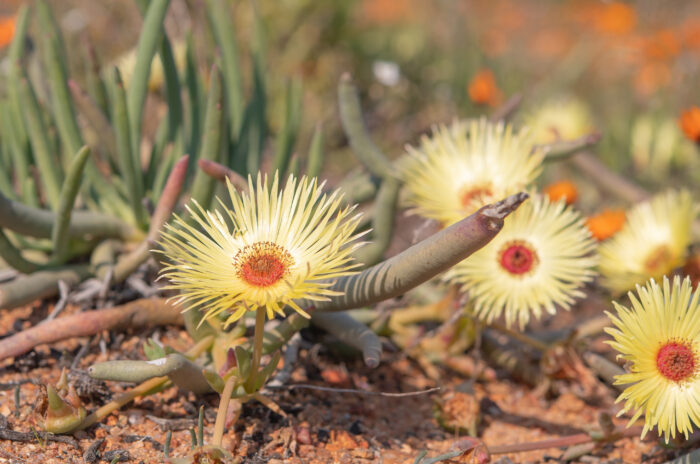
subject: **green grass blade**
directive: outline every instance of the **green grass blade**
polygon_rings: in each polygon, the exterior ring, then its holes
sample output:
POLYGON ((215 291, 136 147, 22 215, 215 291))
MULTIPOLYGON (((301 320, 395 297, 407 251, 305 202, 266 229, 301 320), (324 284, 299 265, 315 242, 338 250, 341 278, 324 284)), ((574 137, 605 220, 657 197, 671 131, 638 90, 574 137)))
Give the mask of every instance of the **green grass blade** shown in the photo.
MULTIPOLYGON (((28 26, 29 14, 29 8, 27 4, 24 4, 18 11, 15 23, 15 30, 13 39, 9 51, 8 58, 13 64, 17 64, 23 57, 26 49, 26 34, 28 26)), ((12 70, 10 72, 12 75, 12 70)))
MULTIPOLYGON (((7 175, 9 171, 9 167, 11 166, 11 159, 10 150, 8 144, 4 143, 2 133, 0 129, 0 170, 6 171, 4 173, 7 175)), ((0 109, 1 112, 1 106, 0 109)))
POLYGON ((22 106, 19 89, 19 83, 23 76, 21 64, 24 56, 26 45, 26 40, 29 16, 29 7, 25 4, 19 10, 15 24, 15 32, 12 43, 9 50, 8 59, 10 64, 8 72, 8 81, 10 104, 10 110, 15 137, 20 147, 25 151, 25 163, 29 163, 31 149, 29 143, 27 133, 22 116, 22 106))
POLYGON ((68 86, 78 109, 83 115, 85 119, 95 132, 97 136, 96 147, 92 147, 99 150, 109 158, 112 166, 118 166, 118 159, 116 145, 116 139, 113 127, 111 125, 108 117, 90 95, 81 88, 77 82, 69 79, 68 86))
MULTIPOLYGON (((10 176, 11 172, 5 165, 0 168, 0 191, 6 196, 12 199, 17 199, 17 193, 15 190, 10 176)), ((11 150, 6 146, 0 147, 1 151, 5 152, 11 150)))
POLYGON ((169 136, 169 140, 175 140, 183 125, 183 111, 180 90, 180 82, 172 48, 168 39, 164 35, 160 48, 160 56, 163 67, 166 91, 166 99, 168 106, 169 136))
POLYGON ((12 171, 8 170, 8 174, 13 171, 17 179, 26 179, 29 175, 29 158, 30 154, 26 147, 22 147, 19 138, 19 131, 16 130, 12 114, 12 102, 8 101, 4 101, 0 107, 0 135, 7 145, 7 149, 12 161, 12 171))
POLYGON ((51 144, 47 135, 48 133, 33 89, 26 78, 22 78, 19 85, 20 99, 21 99, 24 119, 28 132, 35 159, 42 182, 46 199, 53 210, 57 209, 60 192, 60 186, 62 182, 61 164, 52 151, 51 144))
POLYGON ((192 36, 187 37, 185 75, 184 77, 188 100, 188 111, 184 114, 188 115, 186 141, 187 153, 191 154, 189 160, 188 173, 192 173, 196 160, 196 155, 199 151, 199 145, 201 140, 202 122, 201 110, 204 105, 203 100, 203 87, 197 69, 196 58, 194 54, 194 46, 192 36))
POLYGON ((298 154, 294 153, 290 158, 285 175, 285 178, 291 175, 298 177, 300 169, 300 162, 298 154))
POLYGON ((249 153, 251 152, 250 141, 250 134, 254 131, 250 128, 253 124, 253 104, 252 102, 247 105, 244 113, 242 125, 240 131, 240 136, 237 142, 231 141, 233 144, 233 149, 231 153, 228 153, 228 163, 236 172, 245 173, 247 168, 249 153))
POLYGON ((85 73, 87 92, 97 106, 105 115, 109 116, 109 105, 106 86, 101 74, 102 67, 98 56, 92 44, 89 41, 86 46, 85 73))
POLYGON ((167 153, 166 157, 161 155, 156 159, 160 159, 156 168, 155 177, 152 186, 152 198, 154 202, 157 202, 164 188, 168 177, 175 163, 183 156, 184 150, 184 140, 181 133, 176 140, 169 146, 169 150, 163 150, 162 153, 167 153))
POLYGON ((61 190, 55 222, 52 231, 52 238, 53 250, 51 261, 54 264, 62 264, 68 256, 69 252, 69 231, 70 221, 75 202, 81 183, 85 166, 89 159, 91 151, 89 147, 83 146, 73 158, 61 190))
POLYGON ((144 182, 146 189, 149 189, 153 200, 157 200, 157 197, 153 197, 158 189, 154 187, 157 184, 162 186, 167 172, 163 173, 164 168, 162 166, 163 155, 167 147, 168 127, 168 121, 165 117, 160 122, 156 130, 149 158, 149 164, 147 168, 146 176, 144 182))
POLYGON ((252 100, 250 104, 252 111, 248 136, 249 144, 248 155, 246 161, 246 172, 254 174, 259 170, 262 155, 267 134, 266 111, 267 107, 266 88, 266 75, 267 71, 266 58, 266 38, 262 21, 255 2, 251 2, 253 14, 253 30, 252 53, 254 87, 252 100))
POLYGON ((400 187, 400 183, 396 180, 392 178, 384 178, 382 182, 376 197, 372 222, 372 231, 371 242, 357 250, 353 255, 358 262, 363 264, 363 268, 376 264, 382 260, 386 251, 390 244, 394 229, 394 223, 400 187))
POLYGON ((322 125, 320 123, 316 125, 311 141, 308 153, 306 171, 307 176, 311 178, 320 176, 324 159, 324 138, 322 125))
MULTIPOLYGON (((44 67, 47 72, 52 112, 64 155, 64 166, 69 166, 72 158, 84 144, 68 86, 67 56, 64 42, 51 10, 46 1, 37 1, 37 14, 40 27, 42 31, 40 35, 40 42, 44 67)), ((86 176, 89 180, 92 195, 113 195, 109 185, 102 176, 97 166, 89 159, 85 169, 86 176)))
POLYGON ((155 166, 154 177, 152 186, 151 190, 151 194, 150 198, 155 202, 160 196, 165 184, 168 175, 172 168, 173 164, 173 157, 167 155, 160 163, 155 166))
POLYGON ((36 182, 34 177, 30 175, 23 180, 22 184, 21 182, 22 192, 21 196, 23 203, 30 207, 39 208, 40 204, 37 191, 36 182))
POLYGON ((139 226, 143 228, 147 225, 148 219, 142 200, 144 193, 143 180, 140 165, 135 163, 139 158, 132 154, 133 144, 131 139, 132 133, 130 129, 130 113, 127 108, 127 97, 119 70, 115 67, 113 71, 110 87, 113 93, 112 98, 113 113, 112 117, 115 133, 117 153, 121 173, 129 190, 129 203, 139 226))
POLYGON ((249 146, 246 167, 246 172, 254 174, 258 172, 260 165, 264 145, 267 134, 266 115, 266 108, 267 104, 266 99, 264 73, 260 59, 254 59, 254 66, 253 70, 254 80, 254 87, 253 98, 250 104, 252 111, 248 135, 249 146))
POLYGON ((47 74, 52 103, 52 109, 55 122, 64 151, 70 159, 80 148, 83 144, 82 138, 71 100, 67 82, 66 57, 65 49, 62 48, 62 39, 48 4, 44 1, 36 2, 38 20, 41 31, 39 35, 44 68, 47 74))
MULTIPOLYGON (((183 105, 181 95, 180 81, 171 45, 166 35, 164 35, 159 52, 163 64, 166 92, 166 100, 168 105, 167 132, 167 141, 173 143, 165 160, 159 155, 155 160, 156 163, 172 167, 176 161, 182 157, 184 153, 183 105)), ((164 184, 155 186, 157 193, 160 194, 164 184)))
MULTIPOLYGON (((222 154, 221 146, 223 137, 225 137, 224 125, 224 121, 221 74, 218 67, 214 66, 211 73, 209 92, 205 117, 204 130, 199 159, 207 159, 215 161, 220 161, 222 154)), ((209 208, 213 197, 216 180, 212 178, 202 171, 198 170, 195 176, 192 188, 192 198, 197 201, 205 209, 209 208)))
MULTIPOLYGON (((166 93, 166 99, 168 106, 168 140, 172 141, 176 139, 178 134, 182 129, 183 112, 180 91, 180 82, 173 49, 165 31, 163 31, 162 39, 159 45, 158 51, 163 70, 166 93)), ((148 9, 148 2, 145 0, 138 0, 137 4, 143 16, 146 16, 148 9)))
POLYGON ((301 115, 302 84, 300 79, 294 79, 287 84, 285 103, 285 114, 283 124, 280 132, 277 138, 277 144, 275 157, 273 163, 273 170, 279 170, 280 174, 287 171, 290 157, 294 149, 299 128, 301 115))
POLYGON ((141 35, 138 42, 136 62, 127 95, 127 106, 130 124, 130 135, 132 146, 131 151, 134 158, 133 164, 140 165, 139 151, 141 138, 141 128, 143 117, 143 110, 148 90, 148 81, 150 74, 151 64, 164 35, 164 20, 170 0, 152 0, 144 17, 141 35))
POLYGON ((356 156, 375 176, 383 178, 391 176, 394 169, 390 161, 373 142, 363 120, 359 96, 349 74, 345 74, 341 77, 338 89, 338 96, 341 121, 351 147, 356 156))
POLYGON ((224 0, 206 0, 205 4, 208 17, 217 47, 220 48, 226 92, 226 101, 230 125, 230 132, 234 140, 238 139, 242 125, 244 109, 242 80, 237 45, 233 24, 228 8, 229 3, 224 0))

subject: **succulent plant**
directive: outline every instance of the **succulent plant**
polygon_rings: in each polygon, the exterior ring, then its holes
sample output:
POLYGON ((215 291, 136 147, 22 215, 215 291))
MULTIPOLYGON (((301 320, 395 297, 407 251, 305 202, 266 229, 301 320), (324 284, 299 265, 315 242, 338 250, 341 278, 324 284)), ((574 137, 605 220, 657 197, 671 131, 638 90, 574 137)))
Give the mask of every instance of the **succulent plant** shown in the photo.
MULTIPOLYGON (((136 397, 151 394, 173 385, 198 394, 214 391, 221 395, 221 405, 214 436, 214 446, 220 446, 223 422, 229 401, 244 402, 255 398, 272 408, 277 407, 259 392, 274 373, 280 358, 279 350, 299 331, 311 323, 333 334, 339 339, 361 351, 367 366, 378 366, 381 355, 381 343, 374 331, 344 310, 367 306, 403 293, 430 279, 482 247, 501 230, 504 218, 514 210, 527 198, 527 194, 516 194, 496 204, 485 206, 472 215, 387 260, 381 260, 388 241, 371 253, 379 262, 354 275, 334 279, 328 282, 337 294, 326 301, 316 302, 300 300, 299 305, 313 311, 310 320, 298 313, 292 313, 273 327, 265 327, 261 352, 271 356, 261 370, 254 367, 252 342, 244 337, 246 331, 241 319, 228 329, 218 317, 204 320, 201 312, 194 310, 184 312, 185 324, 196 344, 186 352, 180 353, 151 341, 143 346, 149 360, 121 360, 96 363, 89 368, 90 376, 100 379, 140 383, 87 417, 76 428, 88 427, 136 397)), ((347 78, 340 83, 341 106, 346 125, 356 128, 348 131, 352 146, 362 151, 371 142, 362 122, 356 92, 347 78), (348 121, 347 103, 358 105, 348 121)), ((377 167, 377 159, 389 162, 377 149, 372 158, 363 159, 380 184, 378 199, 385 185, 392 184, 392 189, 398 189, 396 182, 389 174, 391 166, 383 173, 377 167)), ((235 176, 228 168, 212 161, 202 165, 217 178, 235 176)), ((383 210, 382 214, 394 213, 395 198, 383 210)), ((390 223, 379 228, 374 234, 385 233, 390 223)))
MULTIPOLYGON (((227 3, 221 0, 208 0, 205 6, 220 56, 209 74, 209 84, 205 92, 203 72, 198 71, 192 40, 185 41, 185 68, 181 72, 176 65, 172 45, 162 26, 170 1, 159 0, 151 2, 137 1, 145 19, 126 88, 118 67, 101 70, 95 50, 87 50, 87 91, 69 75, 63 38, 45 0, 21 9, 9 55, 10 64, 5 95, 0 101, 0 256, 6 265, 22 274, 13 281, 0 285, 0 308, 10 308, 58 294, 60 280, 73 287, 89 277, 115 284, 126 279, 148 256, 161 227, 177 204, 180 193, 187 193, 207 209, 215 196, 216 179, 196 168, 198 161, 221 163, 243 176, 258 171, 268 138, 264 49, 253 49, 253 88, 248 100, 242 90, 241 65, 227 3), (166 116, 161 119, 149 153, 142 153, 142 123, 147 116, 145 105, 152 62, 157 57, 162 65, 166 116), (31 78, 27 69, 36 60, 45 72, 39 77, 31 78), (30 53, 26 46, 28 37, 37 38, 39 53, 30 53), (41 33, 30 29, 30 15, 36 16, 41 33), (175 177, 171 190, 165 190, 168 177, 175 177), (184 167, 178 164, 186 152, 190 156, 184 167), (148 205, 168 202, 170 207, 154 208, 148 205)), ((291 80, 286 94, 287 110, 285 122, 275 141, 274 167, 282 171, 299 168, 290 162, 299 131, 301 82, 291 80)), ((320 129, 315 133, 307 168, 317 174, 322 163, 322 135, 320 129)), ((262 27, 257 23, 256 31, 262 35, 262 27)))

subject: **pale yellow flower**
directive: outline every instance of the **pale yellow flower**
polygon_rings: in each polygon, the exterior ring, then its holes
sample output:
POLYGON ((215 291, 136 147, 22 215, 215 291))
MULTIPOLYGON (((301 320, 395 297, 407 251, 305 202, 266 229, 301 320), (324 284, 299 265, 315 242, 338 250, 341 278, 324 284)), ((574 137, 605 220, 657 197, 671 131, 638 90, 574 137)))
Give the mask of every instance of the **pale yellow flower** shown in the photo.
POLYGON ((446 276, 447 280, 462 284, 474 306, 475 315, 489 323, 504 314, 507 326, 517 322, 522 329, 532 317, 539 319, 544 312, 554 315, 557 306, 568 309, 576 298, 583 297, 582 287, 594 277, 595 273, 593 269, 597 261, 595 253, 596 245, 580 214, 563 202, 552 203, 546 196, 534 196, 531 200, 524 203, 506 219, 502 230, 486 246, 455 266, 446 276))
POLYGON ((560 96, 548 100, 525 116, 523 123, 531 129, 534 143, 539 144, 548 144, 559 141, 575 139, 586 135, 595 130, 592 116, 588 107, 582 100, 569 96, 560 96))
POLYGON ((408 155, 400 162, 400 175, 404 182, 404 187, 408 195, 407 202, 417 214, 439 221, 444 225, 449 225, 460 220, 483 206, 525 189, 539 174, 544 153, 540 150, 532 150, 532 141, 527 130, 514 131, 511 125, 489 123, 485 118, 480 120, 456 121, 451 125, 434 128, 432 137, 423 136, 419 148, 407 147, 408 155))
MULTIPOLYGON (((130 86, 131 80, 136 66, 137 58, 137 49, 135 48, 118 57, 110 67, 116 66, 119 70, 126 89, 130 86)), ((165 80, 165 74, 160 55, 155 55, 151 64, 148 85, 149 90, 156 91, 163 87, 165 80)), ((172 51, 175 64, 178 71, 182 73, 186 64, 186 57, 187 49, 186 42, 182 40, 178 40, 173 43, 172 51)))
POLYGON ((629 373, 617 376, 614 384, 627 386, 616 401, 625 400, 625 405, 618 416, 632 410, 631 424, 644 414, 645 420, 642 437, 654 426, 658 427, 659 434, 665 437, 666 442, 679 431, 687 438, 700 423, 700 289, 693 292, 689 277, 682 280, 675 275, 672 285, 664 275, 662 288, 652 279, 643 287, 637 285, 637 292, 628 292, 631 308, 613 302, 618 315, 608 314, 615 326, 606 330, 615 340, 608 342, 629 365, 629 373))
POLYGON ((698 212, 698 206, 694 204, 688 191, 668 191, 634 207, 628 212, 623 228, 599 247, 600 260, 599 269, 603 277, 602 281, 605 286, 615 293, 619 293, 629 290, 651 278, 659 279, 683 264, 687 248, 691 240, 691 225, 698 212))
POLYGON ((338 293, 329 289, 333 278, 351 274, 358 265, 353 262, 351 254, 360 244, 355 241, 359 215, 351 215, 355 207, 342 207, 342 195, 337 192, 324 194, 315 179, 289 177, 284 188, 280 190, 276 174, 271 185, 258 174, 256 185, 249 177, 249 193, 238 193, 228 184, 232 210, 220 202, 220 210, 204 211, 196 202, 188 210, 197 223, 193 226, 178 216, 167 228, 162 241, 164 255, 170 261, 161 274, 171 281, 167 288, 181 291, 177 300, 190 308, 206 311, 205 318, 211 318, 222 312, 230 313, 226 323, 232 323, 249 311, 264 308, 271 319, 276 314, 284 315, 283 308, 289 306, 308 318, 307 313, 294 302, 301 299, 322 301, 338 293))

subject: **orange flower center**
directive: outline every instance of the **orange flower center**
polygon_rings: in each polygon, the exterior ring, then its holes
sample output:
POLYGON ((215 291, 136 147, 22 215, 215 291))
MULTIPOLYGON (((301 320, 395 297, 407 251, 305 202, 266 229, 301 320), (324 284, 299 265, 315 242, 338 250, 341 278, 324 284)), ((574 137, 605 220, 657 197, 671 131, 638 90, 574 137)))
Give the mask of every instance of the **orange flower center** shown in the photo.
POLYGON ((508 272, 513 275, 520 276, 529 273, 536 267, 539 262, 538 256, 534 248, 527 242, 520 240, 514 240, 505 244, 499 253, 499 261, 501 266, 508 272))
POLYGON ((287 275, 294 261, 291 255, 282 247, 271 242, 263 241, 246 246, 237 253, 233 260, 237 272, 237 276, 248 284, 258 287, 268 287, 277 283, 287 275))
POLYGON ((671 258, 671 252, 666 245, 659 245, 649 253, 644 261, 644 269, 650 274, 654 274, 665 271, 671 258))
POLYGON ((470 186, 469 188, 464 188, 460 194, 460 202, 462 207, 466 209, 470 208, 474 202, 480 200, 485 197, 492 195, 493 193, 489 185, 474 186, 470 186))
POLYGON ((696 374, 697 363, 695 354, 690 343, 673 341, 665 344, 659 350, 656 357, 657 370, 666 378, 675 382, 680 382, 690 378, 696 374))
POLYGON ((613 2, 602 7, 596 18, 596 24, 600 31, 613 35, 623 35, 629 33, 634 29, 636 22, 636 12, 633 7, 622 2, 613 2))

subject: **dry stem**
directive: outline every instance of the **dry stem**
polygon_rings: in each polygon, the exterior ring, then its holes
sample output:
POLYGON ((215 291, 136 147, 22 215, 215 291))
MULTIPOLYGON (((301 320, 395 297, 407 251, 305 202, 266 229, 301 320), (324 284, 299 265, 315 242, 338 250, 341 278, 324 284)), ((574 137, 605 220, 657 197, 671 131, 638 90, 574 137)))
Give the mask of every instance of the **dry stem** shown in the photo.
POLYGON ((180 307, 167 303, 166 298, 136 300, 123 305, 108 309, 84 312, 51 320, 28 329, 7 338, 0 340, 0 360, 21 355, 42 344, 51 343, 75 337, 90 336, 105 330, 121 330, 131 327, 174 324, 183 325, 183 320, 180 307))

